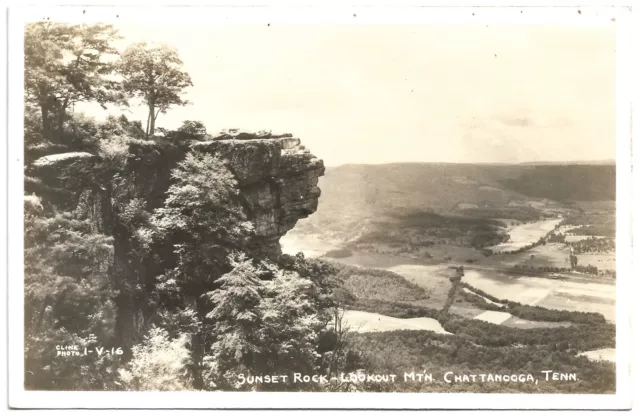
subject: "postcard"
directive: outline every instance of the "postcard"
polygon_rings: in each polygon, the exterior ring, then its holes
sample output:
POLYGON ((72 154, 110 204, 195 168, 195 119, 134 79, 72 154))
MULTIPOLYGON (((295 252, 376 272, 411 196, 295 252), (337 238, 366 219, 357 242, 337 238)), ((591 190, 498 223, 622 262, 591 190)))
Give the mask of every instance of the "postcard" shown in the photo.
POLYGON ((419 7, 415 6, 327 7, 85 7, 14 8, 9 11, 9 315, 10 406, 20 408, 501 409, 629 409, 629 364, 631 252, 629 42, 630 8, 564 7, 419 7))

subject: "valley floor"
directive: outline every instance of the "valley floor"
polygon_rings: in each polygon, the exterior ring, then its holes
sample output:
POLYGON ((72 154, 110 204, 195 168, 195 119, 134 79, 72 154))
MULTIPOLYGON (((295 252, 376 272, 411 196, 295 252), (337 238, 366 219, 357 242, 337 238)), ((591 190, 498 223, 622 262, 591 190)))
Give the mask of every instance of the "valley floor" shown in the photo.
MULTIPOLYGON (((615 324, 615 279, 569 272, 547 274, 542 276, 528 276, 516 274, 510 264, 500 264, 499 259, 492 256, 487 261, 476 264, 465 264, 463 282, 498 299, 506 299, 526 305, 539 306, 549 309, 586 312, 596 312, 602 314, 608 322, 615 324)), ((451 285, 450 278, 455 272, 451 269, 460 263, 427 264, 428 260, 405 257, 393 254, 353 251, 349 257, 331 259, 340 263, 358 267, 388 270, 425 289, 428 298, 406 302, 410 304, 439 310, 444 304, 451 285)), ((355 332, 364 333, 403 330, 424 330, 448 335, 437 320, 429 318, 400 319, 375 313, 350 310, 345 312, 345 319, 355 332)), ((451 313, 466 318, 518 329, 551 328, 571 326, 571 322, 557 322, 535 321, 519 318, 507 312, 484 310, 472 304, 462 302, 451 305, 451 313)), ((294 236, 281 239, 284 252, 293 253, 300 251, 309 257, 318 257, 335 247, 319 239, 294 236)), ((615 362, 615 347, 600 350, 585 351, 578 354, 595 361, 606 361, 615 362)), ((483 298, 488 303, 497 306, 502 304, 483 298)), ((463 287, 462 291, 472 292, 463 287)))

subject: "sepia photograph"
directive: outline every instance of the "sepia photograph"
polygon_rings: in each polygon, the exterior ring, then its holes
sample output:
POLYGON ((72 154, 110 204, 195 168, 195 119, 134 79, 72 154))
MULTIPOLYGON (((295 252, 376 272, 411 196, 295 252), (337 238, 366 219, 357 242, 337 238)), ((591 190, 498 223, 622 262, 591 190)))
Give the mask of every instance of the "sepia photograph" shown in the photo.
MULTIPOLYGON (((430 397, 447 392, 448 408, 460 407, 456 397, 486 393, 508 396, 617 398, 628 376, 628 342, 618 342, 628 331, 629 313, 619 307, 621 287, 631 279, 627 215, 615 214, 629 191, 619 179, 632 168, 619 151, 630 146, 619 124, 629 125, 628 102, 620 102, 620 16, 576 7, 556 12, 572 23, 542 23, 535 8, 510 10, 507 15, 477 8, 455 10, 452 16, 465 16, 456 24, 440 24, 441 17, 379 23, 372 16, 341 12, 338 21, 258 18, 240 22, 150 18, 138 21, 132 11, 77 9, 43 17, 32 9, 13 22, 17 73, 9 88, 20 88, 20 126, 19 185, 23 196, 21 217, 9 217, 25 238, 12 246, 20 274, 9 277, 17 335, 11 384, 25 393, 68 392, 191 392, 215 408, 215 394, 242 392, 241 408, 258 393, 361 393, 359 407, 368 408, 367 393, 403 393, 420 399, 407 407, 431 407, 430 397)), ((213 16, 217 12, 176 8, 163 16, 213 16)), ((353 407, 315 401, 319 407, 353 407)))

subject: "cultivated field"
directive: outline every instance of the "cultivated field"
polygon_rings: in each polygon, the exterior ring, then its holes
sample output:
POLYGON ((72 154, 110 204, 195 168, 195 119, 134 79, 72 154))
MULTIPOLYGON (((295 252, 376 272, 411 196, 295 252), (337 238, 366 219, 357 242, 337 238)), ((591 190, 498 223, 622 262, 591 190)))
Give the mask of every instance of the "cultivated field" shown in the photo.
POLYGON ((589 265, 597 267, 600 270, 616 270, 616 264, 615 253, 609 254, 577 254, 578 264, 584 266, 589 266, 589 265))
POLYGON ((553 219, 549 220, 538 221, 531 223, 524 223, 508 229, 507 233, 509 234, 510 238, 508 242, 489 247, 493 252, 502 251, 507 251, 516 250, 533 243, 545 236, 557 226, 561 221, 561 219, 553 219))
POLYGON ((430 318, 420 318, 400 319, 378 314, 359 311, 345 311, 344 318, 343 327, 347 327, 352 331, 360 333, 371 332, 381 332, 401 330, 422 330, 435 332, 441 334, 451 334, 445 331, 437 320, 430 318))
POLYGON ((494 324, 499 325, 511 318, 513 316, 510 314, 505 312, 495 311, 486 311, 473 318, 475 319, 494 324))
POLYGON ((463 281, 468 283, 472 286, 500 299, 507 299, 524 304, 541 306, 550 309, 601 313, 607 320, 615 322, 615 283, 596 282, 578 277, 570 279, 553 279, 533 277, 518 277, 495 271, 473 270, 465 270, 463 281))

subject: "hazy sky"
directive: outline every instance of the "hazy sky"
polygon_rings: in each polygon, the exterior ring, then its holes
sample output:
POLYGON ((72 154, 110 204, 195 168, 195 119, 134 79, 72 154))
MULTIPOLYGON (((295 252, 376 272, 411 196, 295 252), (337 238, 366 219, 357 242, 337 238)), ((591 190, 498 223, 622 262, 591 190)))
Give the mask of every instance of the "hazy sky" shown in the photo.
MULTIPOLYGON (((329 166, 347 163, 382 163, 404 161, 449 162, 517 162, 547 160, 585 160, 615 158, 615 33, 613 28, 568 26, 338 25, 282 26, 278 25, 142 26, 118 26, 124 38, 123 45, 142 40, 169 44, 177 48, 194 83, 186 96, 193 104, 171 110, 157 119, 159 127, 176 128, 182 120, 201 120, 213 134, 226 127, 292 133, 329 166)), ((135 106, 130 117, 146 120, 144 109, 135 106)), ((101 118, 106 112, 92 108, 86 111, 101 118)))

